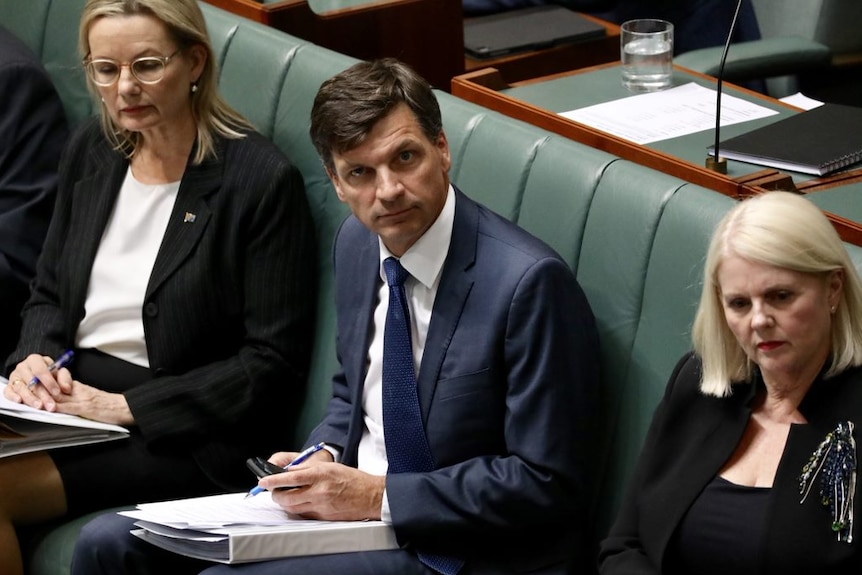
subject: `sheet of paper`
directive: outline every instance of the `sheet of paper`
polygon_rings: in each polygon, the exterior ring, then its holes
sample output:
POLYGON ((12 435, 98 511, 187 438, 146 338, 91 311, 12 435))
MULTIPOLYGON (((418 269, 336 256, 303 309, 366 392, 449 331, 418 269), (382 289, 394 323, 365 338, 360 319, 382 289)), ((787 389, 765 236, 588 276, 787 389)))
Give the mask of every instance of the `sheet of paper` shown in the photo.
POLYGON ((806 96, 800 92, 781 98, 780 101, 795 106, 804 110, 810 110, 823 105, 824 102, 806 96))
POLYGON ((0 377, 0 414, 9 415, 17 418, 40 422, 114 432, 125 434, 128 430, 120 426, 95 421, 68 414, 64 414, 37 409, 6 399, 2 391, 9 382, 4 378, 0 377))
POLYGON ((259 526, 296 524, 306 530, 313 524, 324 524, 328 522, 313 522, 304 519, 292 517, 272 500, 269 492, 264 492, 256 496, 247 498, 245 493, 234 493, 196 498, 139 504, 136 510, 119 512, 123 515, 137 519, 181 529, 192 529, 203 530, 235 525, 250 525, 259 526))
POLYGON ((230 536, 226 534, 214 534, 206 531, 202 531, 186 529, 179 529, 148 521, 140 520, 135 523, 135 526, 140 527, 152 533, 165 537, 190 541, 209 543, 216 543, 226 541, 230 536))
MULTIPOLYGON (((646 144, 715 128, 716 91, 692 82, 667 90, 637 95, 561 113, 562 116, 639 144, 646 144)), ((724 93, 721 99, 721 125, 725 126, 774 115, 779 112, 724 93)))

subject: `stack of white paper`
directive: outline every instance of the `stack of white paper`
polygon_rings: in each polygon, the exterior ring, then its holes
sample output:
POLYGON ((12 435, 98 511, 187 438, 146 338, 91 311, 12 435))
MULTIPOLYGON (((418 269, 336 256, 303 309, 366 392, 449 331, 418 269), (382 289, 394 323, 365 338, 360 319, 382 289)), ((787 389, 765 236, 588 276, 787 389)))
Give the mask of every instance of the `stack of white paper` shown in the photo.
POLYGON ((298 518, 289 515, 271 499, 269 491, 247 499, 245 492, 138 505, 136 510, 120 512, 139 521, 134 524, 140 528, 132 531, 135 536, 169 551, 195 558, 225 563, 238 563, 294 556, 390 549, 398 547, 392 527, 380 521, 321 521, 298 518))
POLYGON ((3 394, 3 390, 8 382, 4 378, 0 378, 0 458, 18 454, 105 441, 128 437, 128 430, 119 426, 94 421, 75 416, 41 410, 7 400, 3 394))

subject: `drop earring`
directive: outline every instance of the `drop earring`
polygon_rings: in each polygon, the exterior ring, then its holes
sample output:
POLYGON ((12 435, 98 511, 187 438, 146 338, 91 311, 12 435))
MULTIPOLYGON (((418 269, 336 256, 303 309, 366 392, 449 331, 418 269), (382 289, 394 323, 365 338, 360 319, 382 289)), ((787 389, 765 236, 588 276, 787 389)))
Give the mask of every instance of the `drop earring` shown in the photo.
POLYGON ((193 94, 197 92, 198 88, 197 82, 193 82, 191 86, 191 93, 193 93, 193 94))

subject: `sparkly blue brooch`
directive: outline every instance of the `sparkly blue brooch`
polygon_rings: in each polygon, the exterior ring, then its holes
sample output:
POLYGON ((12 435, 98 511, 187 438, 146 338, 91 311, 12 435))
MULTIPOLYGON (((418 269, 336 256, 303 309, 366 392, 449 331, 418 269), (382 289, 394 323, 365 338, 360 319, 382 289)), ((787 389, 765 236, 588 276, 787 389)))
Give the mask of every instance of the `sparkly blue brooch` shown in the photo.
POLYGON ((852 543, 853 512, 856 482, 857 459, 856 452, 856 444, 853 434, 855 425, 852 421, 838 423, 834 430, 828 433, 806 463, 799 478, 799 491, 802 496, 800 504, 806 500, 818 475, 820 503, 829 510, 832 515, 832 529, 837 535, 839 542, 852 543))

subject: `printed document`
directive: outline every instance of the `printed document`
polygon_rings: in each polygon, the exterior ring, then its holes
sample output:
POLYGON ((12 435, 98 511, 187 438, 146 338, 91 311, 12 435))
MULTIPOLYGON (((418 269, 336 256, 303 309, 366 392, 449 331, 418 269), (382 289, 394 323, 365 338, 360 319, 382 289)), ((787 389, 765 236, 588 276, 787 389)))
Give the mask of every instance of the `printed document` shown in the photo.
MULTIPOLYGON (((645 144, 686 135, 715 128, 716 91, 693 82, 661 91, 637 95, 561 113, 565 117, 638 144, 645 144)), ((743 99, 724 93, 721 99, 721 125, 725 126, 774 115, 778 112, 743 99)))

